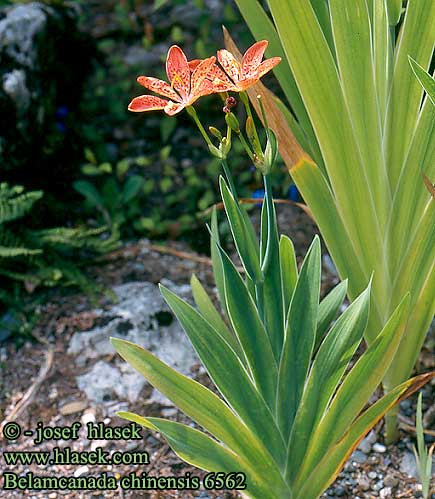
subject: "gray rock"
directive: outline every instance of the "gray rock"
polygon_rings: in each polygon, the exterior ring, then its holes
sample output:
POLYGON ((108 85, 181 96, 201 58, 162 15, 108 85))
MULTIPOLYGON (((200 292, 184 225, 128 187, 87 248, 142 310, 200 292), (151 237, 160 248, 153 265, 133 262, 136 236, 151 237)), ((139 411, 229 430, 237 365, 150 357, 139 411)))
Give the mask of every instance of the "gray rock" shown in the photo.
MULTIPOLYGON (((86 394, 89 400, 100 404, 118 399, 136 400, 139 393, 146 384, 146 380, 121 359, 116 359, 116 365, 110 365, 99 358, 115 352, 109 340, 111 336, 118 337, 140 345, 150 351, 165 363, 185 375, 191 375, 193 366, 198 363, 198 359, 186 335, 164 301, 157 286, 147 282, 134 282, 115 287, 114 291, 117 297, 117 303, 108 310, 96 310, 95 313, 103 324, 87 332, 78 332, 73 335, 69 343, 68 353, 76 356, 75 362, 80 368, 98 360, 88 372, 77 377, 77 384, 86 394)), ((164 285, 186 300, 190 298, 190 286, 178 286, 165 279, 164 285)), ((173 405, 167 398, 154 389, 148 402, 170 407, 173 405)))
POLYGON ((78 388, 84 392, 89 400, 95 403, 100 404, 111 401, 115 398, 127 399, 131 402, 135 401, 145 384, 145 379, 131 368, 131 372, 122 374, 119 369, 103 361, 98 361, 89 372, 76 377, 78 388))
POLYGON ((404 473, 410 477, 417 478, 418 478, 418 470, 416 460, 414 454, 410 452, 405 452, 401 460, 400 465, 400 470, 404 473))
POLYGON ((4 53, 11 59, 16 61, 20 65, 30 68, 34 67, 37 55, 37 47, 36 38, 45 28, 47 21, 47 15, 41 4, 35 2, 27 5, 19 5, 9 11, 7 16, 0 21, 0 45, 3 49, 4 53))
POLYGON ((369 441, 367 437, 360 442, 360 443, 358 447, 359 450, 366 454, 369 454, 371 451, 372 445, 369 441))
POLYGON ((70 111, 80 102, 81 92, 81 84, 85 79, 87 71, 91 68, 90 60, 93 50, 89 38, 78 30, 77 25, 78 16, 75 9, 35 2, 25 4, 0 7, 0 114, 2 118, 0 122, 0 161, 3 171, 10 171, 32 167, 26 179, 36 187, 43 186, 45 190, 62 176, 62 185, 65 185, 66 166, 52 168, 48 159, 50 155, 60 154, 61 150, 66 152, 65 159, 74 150, 74 146, 68 141, 61 140, 66 136, 73 138, 68 129, 56 114, 59 107, 70 111), (79 53, 82 57, 73 57, 79 53))
MULTIPOLYGON (((134 282, 114 287, 118 302, 107 311, 94 311, 107 324, 95 328, 90 331, 75 333, 71 339, 68 350, 69 354, 76 355, 76 362, 78 366, 84 366, 90 360, 115 352, 108 339, 112 336, 121 338, 138 344, 155 354, 158 358, 183 374, 190 374, 192 366, 197 363, 198 359, 186 335, 166 304, 157 286, 147 282, 134 282)), ((166 280, 164 284, 185 300, 190 294, 190 286, 177 286, 166 280)), ((120 370, 127 369, 127 364, 120 361, 120 370)))
POLYGON ((377 439, 377 435, 375 431, 373 430, 371 430, 367 436, 366 436, 364 440, 365 440, 372 445, 376 443, 377 439))
POLYGON ((361 464, 365 463, 367 460, 367 456, 364 452, 360 450, 357 450, 353 452, 350 458, 351 461, 354 462, 361 464))
POLYGON ((382 480, 379 481, 372 485, 372 490, 376 491, 380 491, 384 486, 384 484, 382 480))

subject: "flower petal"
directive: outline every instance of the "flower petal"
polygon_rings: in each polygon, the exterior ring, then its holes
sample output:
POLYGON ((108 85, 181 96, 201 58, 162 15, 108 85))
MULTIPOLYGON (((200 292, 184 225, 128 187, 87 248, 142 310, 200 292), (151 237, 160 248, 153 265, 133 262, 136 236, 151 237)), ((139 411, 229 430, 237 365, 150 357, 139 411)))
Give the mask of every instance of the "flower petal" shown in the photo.
POLYGON ((196 59, 189 61, 188 64, 191 71, 193 72, 196 68, 201 62, 201 59, 196 59))
POLYGON ((171 101, 169 101, 165 107, 164 110, 167 115, 172 116, 182 111, 185 107, 185 103, 175 103, 171 101))
POLYGON ((169 48, 166 64, 166 71, 170 84, 179 94, 182 100, 187 100, 190 92, 190 71, 186 56, 179 46, 174 45, 169 48))
POLYGON ((276 65, 280 63, 281 59, 280 57, 273 57, 268 59, 267 59, 260 64, 257 71, 258 75, 259 79, 260 78, 265 74, 275 67, 276 65))
POLYGON ((229 78, 226 73, 215 64, 214 63, 206 77, 212 82, 214 88, 214 92, 218 92, 235 91, 236 87, 232 81, 229 78))
POLYGON ((268 40, 263 40, 253 44, 244 54, 242 60, 242 78, 253 76, 252 73, 256 71, 261 62, 265 51, 268 45, 268 40))
POLYGON ((162 80, 152 77, 142 76, 137 77, 137 82, 146 88, 154 92, 169 98, 176 101, 180 100, 179 96, 168 83, 162 80))
POLYGON ((232 53, 225 49, 221 49, 217 53, 218 60, 221 65, 228 76, 232 79, 234 83, 237 83, 241 77, 241 68, 240 64, 233 55, 232 53))
POLYGON ((203 82, 206 78, 215 62, 216 58, 213 56, 203 60, 198 64, 196 68, 193 72, 191 76, 191 96, 190 94, 191 99, 195 97, 198 93, 201 86, 203 82))
POLYGON ((157 110, 163 110, 168 103, 169 102, 165 100, 155 96, 147 95, 143 95, 137 97, 132 100, 127 109, 134 112, 139 112, 157 110))

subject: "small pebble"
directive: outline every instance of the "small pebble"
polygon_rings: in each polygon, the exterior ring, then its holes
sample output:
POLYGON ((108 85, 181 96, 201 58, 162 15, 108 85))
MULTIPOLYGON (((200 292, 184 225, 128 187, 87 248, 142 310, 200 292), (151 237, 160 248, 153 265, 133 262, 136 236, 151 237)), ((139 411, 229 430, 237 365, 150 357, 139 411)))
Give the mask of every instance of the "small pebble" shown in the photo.
POLYGON ((342 497, 346 495, 346 490, 341 486, 339 485, 335 487, 334 491, 336 496, 338 497, 342 497))
POLYGON ((74 471, 74 477, 78 478, 79 477, 89 472, 89 470, 88 466, 82 466, 78 468, 74 471))
POLYGON ((391 497, 392 489, 389 487, 384 487, 386 488, 382 488, 379 492, 379 496, 382 498, 389 498, 391 497))
POLYGON ((366 438, 362 440, 358 447, 358 449, 362 452, 366 454, 369 454, 371 450, 372 446, 370 442, 366 438))
POLYGON ((373 480, 374 479, 378 478, 377 477, 377 473, 373 471, 371 471, 368 473, 368 477, 373 480))
POLYGON ((354 462, 361 464, 365 463, 367 460, 367 456, 364 452, 360 450, 357 450, 353 452, 350 458, 351 461, 354 462))
POLYGON ((372 445, 376 443, 377 439, 377 433, 376 435, 375 431, 371 430, 370 432, 365 439, 366 440, 372 445))
POLYGON ((380 453, 385 453, 386 451, 387 450, 385 445, 379 443, 375 443, 373 446, 373 451, 380 453))
POLYGON ((380 491, 384 486, 383 481, 379 481, 377 482, 373 485, 372 486, 372 490, 376 491, 380 491))
POLYGON ((96 422, 96 418, 93 412, 88 412, 84 414, 83 415, 81 419, 81 420, 84 426, 85 426, 89 423, 94 423, 96 422))
POLYGON ((393 488, 397 486, 399 482, 399 481, 396 477, 389 475, 385 478, 384 483, 385 487, 388 487, 393 488))
POLYGON ((368 491, 370 488, 370 482, 368 478, 364 476, 361 476, 358 480, 358 484, 361 490, 364 491, 368 491))

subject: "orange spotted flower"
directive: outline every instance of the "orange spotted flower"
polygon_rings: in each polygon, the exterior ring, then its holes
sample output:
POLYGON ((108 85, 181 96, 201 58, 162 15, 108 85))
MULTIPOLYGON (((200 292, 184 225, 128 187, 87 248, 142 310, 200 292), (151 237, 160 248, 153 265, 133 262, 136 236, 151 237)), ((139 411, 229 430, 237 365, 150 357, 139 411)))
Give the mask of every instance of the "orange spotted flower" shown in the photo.
POLYGON ((156 110, 162 110, 170 116, 177 114, 185 108, 192 105, 196 100, 202 96, 217 92, 223 92, 231 89, 233 85, 223 72, 215 64, 216 59, 214 56, 200 61, 193 61, 190 66, 184 53, 178 46, 174 45, 169 48, 166 63, 166 72, 170 83, 152 77, 142 76, 138 77, 137 81, 146 88, 168 99, 150 95, 142 95, 133 99, 128 107, 129 111, 138 112, 156 110))
POLYGON ((244 54, 241 63, 238 62, 231 52, 224 49, 218 51, 217 55, 219 63, 234 83, 232 90, 238 92, 244 91, 250 86, 254 84, 265 74, 275 67, 281 61, 281 57, 273 57, 261 62, 265 51, 268 45, 268 40, 263 40, 253 44, 244 54))

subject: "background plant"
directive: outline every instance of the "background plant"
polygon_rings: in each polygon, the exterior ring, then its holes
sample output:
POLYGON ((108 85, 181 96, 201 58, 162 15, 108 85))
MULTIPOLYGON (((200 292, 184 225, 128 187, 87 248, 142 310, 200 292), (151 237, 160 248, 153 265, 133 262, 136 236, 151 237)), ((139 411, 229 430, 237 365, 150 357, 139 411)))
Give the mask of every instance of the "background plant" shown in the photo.
POLYGON ((80 268, 86 260, 86 255, 90 256, 113 249, 116 245, 114 240, 103 236, 106 228, 89 229, 84 227, 70 228, 66 227, 44 228, 35 228, 32 219, 34 204, 43 198, 43 191, 26 191, 20 186, 10 186, 6 183, 0 183, 0 274, 2 278, 2 285, 0 291, 0 303, 13 308, 20 303, 23 291, 33 292, 37 287, 58 285, 69 286, 78 286, 90 294, 95 294, 95 287, 80 268))
POLYGON ((422 393, 420 393, 418 398, 416 418, 417 448, 414 446, 414 452, 416 459, 419 477, 422 485, 422 493, 424 499, 429 499, 430 486, 432 477, 432 457, 435 444, 432 445, 429 449, 425 447, 424 437, 424 433, 422 411, 422 393))
MULTIPOLYGON (((341 277, 349 279, 349 295, 353 300, 361 291, 374 270, 372 307, 366 337, 369 345, 407 290, 411 292, 411 304, 407 330, 384 382, 386 392, 408 377, 416 360, 435 310, 435 241, 434 205, 422 181, 421 172, 433 180, 435 173, 434 153, 435 141, 435 111, 414 76, 408 62, 409 55, 425 68, 429 68, 433 53, 435 34, 435 5, 432 1, 409 0, 404 7, 401 0, 372 1, 358 0, 350 4, 341 0, 318 1, 298 0, 290 3, 271 0, 267 2, 272 19, 256 0, 236 0, 255 38, 268 38, 270 54, 283 56, 283 63, 274 71, 291 109, 269 100, 269 113, 274 107, 275 130, 280 138, 292 132, 296 142, 280 140, 281 152, 292 177, 312 211, 341 277)), ((392 415, 387 421, 388 440, 396 437, 396 418, 392 415)))

